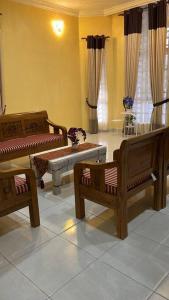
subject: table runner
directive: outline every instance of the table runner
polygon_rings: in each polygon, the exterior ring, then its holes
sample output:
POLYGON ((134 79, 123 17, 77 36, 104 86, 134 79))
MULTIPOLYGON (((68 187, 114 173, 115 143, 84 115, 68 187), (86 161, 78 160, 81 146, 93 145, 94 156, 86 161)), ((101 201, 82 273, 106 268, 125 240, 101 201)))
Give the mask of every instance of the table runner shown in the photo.
POLYGON ((100 147, 100 145, 89 143, 82 143, 84 144, 80 144, 77 149, 73 149, 72 147, 67 147, 67 148, 54 151, 45 153, 34 157, 34 165, 35 165, 38 177, 38 178, 42 178, 46 171, 47 173, 49 160, 51 160, 63 157, 87 150, 95 148, 100 147))

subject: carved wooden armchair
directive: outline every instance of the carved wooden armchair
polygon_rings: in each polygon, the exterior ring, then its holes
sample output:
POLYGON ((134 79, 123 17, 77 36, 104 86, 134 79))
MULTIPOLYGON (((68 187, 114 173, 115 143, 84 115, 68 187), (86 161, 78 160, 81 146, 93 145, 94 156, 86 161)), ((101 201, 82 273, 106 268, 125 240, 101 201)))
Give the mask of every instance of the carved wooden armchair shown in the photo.
POLYGON ((128 218, 128 199, 132 196, 152 185, 154 186, 154 195, 153 208, 157 211, 161 209, 162 177, 163 148, 162 143, 162 139, 164 132, 164 128, 150 133, 123 141, 119 150, 115 152, 115 159, 113 162, 105 163, 84 162, 76 164, 74 169, 75 191, 75 197, 76 217, 80 219, 84 218, 85 214, 84 198, 115 210, 116 214, 116 224, 117 236, 122 239, 126 238, 128 234, 127 226, 128 218))
POLYGON ((12 170, 0 170, 0 217, 11 213, 24 207, 29 206, 30 218, 31 226, 36 227, 40 225, 39 212, 37 193, 35 177, 33 170, 29 169, 14 169, 12 170), (18 177, 22 174, 25 174, 25 178, 18 177))

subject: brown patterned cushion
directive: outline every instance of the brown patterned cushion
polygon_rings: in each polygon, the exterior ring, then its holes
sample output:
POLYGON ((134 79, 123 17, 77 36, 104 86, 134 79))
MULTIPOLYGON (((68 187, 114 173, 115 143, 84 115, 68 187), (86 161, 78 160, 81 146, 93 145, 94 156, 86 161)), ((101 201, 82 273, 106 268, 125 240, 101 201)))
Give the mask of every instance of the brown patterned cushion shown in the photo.
POLYGON ((36 147, 39 145, 41 145, 54 142, 54 141, 58 141, 61 142, 63 138, 63 136, 61 135, 56 135, 48 133, 46 134, 41 134, 29 136, 22 138, 18 138, 2 142, 0 142, 0 154, 4 154, 9 153, 16 152, 20 150, 24 150, 29 148, 36 147))
MULTIPOLYGON (((116 167, 111 169, 106 169, 105 172, 105 192, 110 194, 117 195, 117 169, 116 167)), ((90 170, 85 170, 82 177, 82 184, 90 186, 92 183, 90 172, 90 170)), ((128 191, 134 188, 143 183, 149 179, 151 179, 151 176, 147 176, 149 177, 140 177, 139 180, 138 180, 130 185, 129 187, 128 185, 128 191)))
POLYGON ((16 194, 19 195, 29 191, 29 189, 28 185, 26 181, 27 180, 18 176, 15 176, 14 179, 15 180, 16 194))

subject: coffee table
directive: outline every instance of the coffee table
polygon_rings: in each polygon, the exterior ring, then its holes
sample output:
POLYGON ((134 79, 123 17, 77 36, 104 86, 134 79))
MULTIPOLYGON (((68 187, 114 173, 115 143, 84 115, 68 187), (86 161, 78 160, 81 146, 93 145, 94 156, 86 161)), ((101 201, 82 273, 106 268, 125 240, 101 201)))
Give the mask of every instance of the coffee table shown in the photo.
POLYGON ((52 174, 53 187, 53 191, 54 195, 58 195, 60 193, 61 183, 61 178, 63 173, 73 170, 75 164, 80 161, 89 160, 101 162, 106 162, 106 152, 107 150, 106 146, 99 145, 88 143, 84 143, 79 145, 77 150, 73 150, 72 147, 68 146, 47 151, 36 154, 30 155, 31 165, 35 172, 38 185, 42 180, 43 175, 47 172, 52 174))

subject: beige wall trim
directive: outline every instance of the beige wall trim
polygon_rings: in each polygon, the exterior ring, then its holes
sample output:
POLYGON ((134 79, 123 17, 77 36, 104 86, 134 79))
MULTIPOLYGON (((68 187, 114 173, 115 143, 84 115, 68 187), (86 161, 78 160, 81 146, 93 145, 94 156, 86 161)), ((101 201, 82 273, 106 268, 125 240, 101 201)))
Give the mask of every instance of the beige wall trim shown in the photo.
POLYGON ((125 10, 136 7, 144 5, 155 2, 155 0, 133 0, 122 4, 116 5, 109 9, 101 10, 82 10, 78 11, 73 9, 64 7, 60 5, 56 4, 49 3, 48 0, 11 0, 13 1, 42 8, 48 10, 63 13, 69 15, 82 17, 99 16, 106 16, 111 15, 122 12, 125 10))
POLYGON ((79 17, 91 17, 94 16, 92 17, 99 16, 105 16, 104 10, 93 10, 95 11, 91 10, 83 10, 79 11, 79 17))
POLYGON ((56 4, 49 3, 48 1, 42 0, 12 0, 13 2, 17 2, 23 4, 30 5, 36 7, 42 8, 43 9, 60 13, 63 13, 67 15, 76 16, 78 17, 79 14, 77 10, 67 8, 56 4))
POLYGON ((125 3, 117 5, 114 5, 112 8, 104 10, 104 14, 105 16, 114 14, 122 12, 125 10, 141 6, 151 3, 155 2, 155 0, 132 0, 134 1, 129 1, 125 3))

